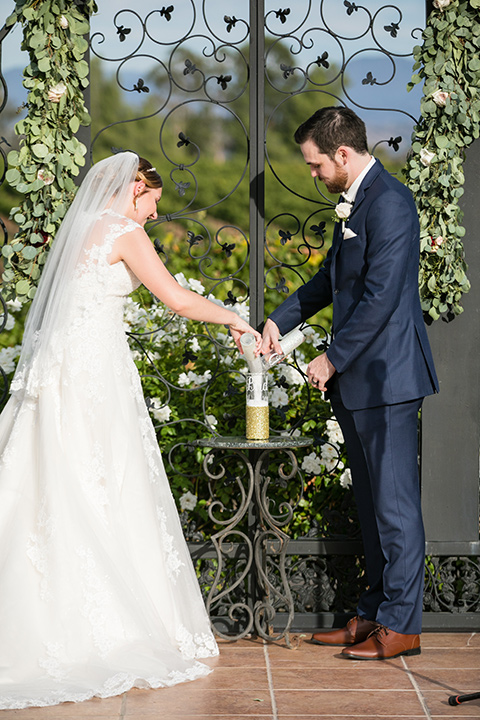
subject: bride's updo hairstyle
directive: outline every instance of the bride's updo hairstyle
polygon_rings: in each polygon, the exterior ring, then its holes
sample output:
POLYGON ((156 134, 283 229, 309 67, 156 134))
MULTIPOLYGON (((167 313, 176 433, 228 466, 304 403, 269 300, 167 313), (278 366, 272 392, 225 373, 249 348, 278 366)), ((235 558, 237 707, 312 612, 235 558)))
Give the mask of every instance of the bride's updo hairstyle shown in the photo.
POLYGON ((138 167, 135 179, 136 182, 143 181, 148 189, 158 189, 163 187, 163 182, 161 176, 146 158, 139 157, 138 167))

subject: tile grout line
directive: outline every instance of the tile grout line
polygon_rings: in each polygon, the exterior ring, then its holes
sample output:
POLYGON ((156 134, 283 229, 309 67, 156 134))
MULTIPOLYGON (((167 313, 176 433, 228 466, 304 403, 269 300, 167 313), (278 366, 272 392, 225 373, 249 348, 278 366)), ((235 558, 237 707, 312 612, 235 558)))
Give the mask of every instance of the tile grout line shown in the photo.
POLYGON ((124 720, 126 715, 127 705, 127 693, 125 692, 122 697, 122 701, 119 718, 118 720, 124 720))
POLYGON ((416 693, 418 699, 424 712, 425 716, 428 720, 432 720, 432 717, 428 708, 426 702, 420 689, 414 677, 405 660, 404 656, 402 656, 401 659, 403 665, 409 679, 416 693))
POLYGON ((273 684, 273 680, 271 670, 270 659, 268 653, 268 648, 267 643, 265 640, 263 645, 265 661, 268 683, 269 690, 272 708, 273 720, 278 720, 278 714, 273 684))

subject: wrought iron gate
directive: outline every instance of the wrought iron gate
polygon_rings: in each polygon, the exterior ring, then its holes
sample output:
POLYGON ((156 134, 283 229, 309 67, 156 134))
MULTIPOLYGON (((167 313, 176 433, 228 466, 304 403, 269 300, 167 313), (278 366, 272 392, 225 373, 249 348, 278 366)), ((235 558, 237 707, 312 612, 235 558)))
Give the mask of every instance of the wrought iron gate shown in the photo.
MULTIPOLYGON (((284 7, 271 0, 175 0, 161 7, 144 0, 140 8, 124 7, 105 22, 92 19, 91 47, 93 132, 88 140, 92 162, 115 149, 132 149, 150 158, 165 177, 162 217, 149 226, 157 249, 173 272, 184 272, 180 281, 245 313, 249 309, 251 323, 258 326, 289 291, 306 281, 320 264, 330 239, 333 198, 311 183, 291 138, 296 126, 320 106, 343 103, 356 109, 366 121, 372 149, 392 172, 400 171, 418 110, 419 99, 408 104, 405 86, 411 75, 411 48, 419 39, 425 19, 423 5, 405 3, 411 11, 374 1, 360 5, 349 0, 298 0, 284 7), (115 102, 115 117, 108 117, 109 99, 115 102)), ((204 504, 198 516, 185 509, 181 516, 206 594, 215 582, 216 556, 201 526, 236 515, 244 471, 235 456, 225 453, 217 484, 200 480, 201 451, 190 442, 201 435, 229 434, 241 425, 243 413, 242 371, 226 335, 194 331, 144 297, 154 321, 148 320, 140 304, 130 306, 132 344, 137 353, 163 446, 168 446, 169 477, 184 479, 186 487, 202 488, 204 504), (161 338, 178 365, 161 365, 155 345, 161 338)), ((314 470, 304 460, 309 451, 298 457, 305 473, 293 488, 277 483, 269 500, 277 509, 286 503, 293 511, 316 499, 322 506, 321 518, 312 523, 305 538, 297 526, 288 549, 287 572, 296 607, 295 627, 304 629, 339 623, 354 609, 356 597, 364 582, 360 545, 350 489, 331 485, 325 463, 335 473, 343 459, 341 449, 325 432, 313 430, 315 457, 326 460, 314 494, 310 489, 314 470)), ((473 627, 479 612, 480 569, 475 558, 429 558, 425 600, 426 626, 473 627), (439 623, 434 616, 444 610, 453 620, 439 623)), ((289 364, 288 376, 277 372, 272 433, 296 432, 310 421, 324 429, 330 409, 302 386, 304 363, 328 342, 329 316, 327 311, 314 318, 306 352, 289 364)), ((231 609, 246 603, 247 581, 238 582, 251 551, 248 523, 231 542, 231 559, 220 580, 222 600, 213 611, 220 628, 241 631, 243 619, 231 619, 231 609)))

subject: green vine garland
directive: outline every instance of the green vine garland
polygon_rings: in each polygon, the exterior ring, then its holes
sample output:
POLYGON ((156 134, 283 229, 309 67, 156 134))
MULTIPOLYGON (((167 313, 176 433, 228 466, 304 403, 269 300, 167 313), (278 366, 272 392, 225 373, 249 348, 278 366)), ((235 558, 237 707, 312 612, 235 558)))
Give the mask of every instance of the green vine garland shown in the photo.
POLYGON ((30 63, 25 70, 23 84, 28 90, 28 116, 16 124, 15 132, 22 137, 19 151, 13 151, 8 154, 9 169, 5 177, 10 185, 25 195, 19 207, 12 208, 11 217, 19 226, 19 230, 11 242, 2 248, 4 263, 4 295, 6 299, 17 297, 22 303, 34 296, 38 279, 52 239, 75 193, 76 187, 73 179, 85 163, 86 148, 75 136, 80 126, 90 124, 90 117, 84 103, 83 90, 88 84, 89 67, 84 57, 89 45, 84 35, 89 32, 89 16, 98 9, 94 0, 17 0, 14 12, 6 21, 7 26, 20 22, 23 26, 22 49, 29 51, 30 63))
POLYGON ((463 294, 469 290, 462 240, 466 231, 461 225, 463 215, 458 204, 463 193, 464 175, 462 166, 466 149, 480 134, 480 0, 434 0, 434 8, 428 18, 422 45, 414 48, 415 69, 420 71, 412 77, 409 89, 424 80, 424 94, 421 105, 421 120, 415 129, 412 150, 405 169, 406 182, 415 197, 420 217, 421 239, 420 292, 423 310, 433 321, 443 316, 447 321, 464 311, 460 303, 463 294))
MULTIPOLYGON (((25 196, 20 206, 12 209, 11 216, 19 225, 19 233, 2 249, 5 265, 3 277, 6 297, 16 297, 23 301, 32 298, 50 243, 76 190, 74 178, 85 161, 86 147, 74 136, 80 126, 89 124, 90 118, 84 103, 83 90, 88 84, 88 63, 83 59, 88 46, 84 36, 89 30, 88 17, 97 10, 95 0, 17 0, 15 9, 6 24, 23 23, 24 29, 23 48, 30 53, 30 64, 25 70, 24 86, 28 89, 28 116, 17 124, 16 132, 23 136, 20 151, 10 153, 7 181, 25 196)), ((462 215, 458 203, 463 193, 464 176, 462 166, 465 148, 480 136, 480 0, 434 0, 434 10, 429 14, 422 45, 414 49, 416 73, 408 87, 424 81, 424 95, 421 106, 421 120, 415 129, 412 150, 405 169, 406 182, 415 196, 420 217, 421 241, 420 291, 424 311, 434 320, 442 316, 449 319, 462 312, 461 297, 469 289, 462 241, 465 231, 461 224, 462 215)))

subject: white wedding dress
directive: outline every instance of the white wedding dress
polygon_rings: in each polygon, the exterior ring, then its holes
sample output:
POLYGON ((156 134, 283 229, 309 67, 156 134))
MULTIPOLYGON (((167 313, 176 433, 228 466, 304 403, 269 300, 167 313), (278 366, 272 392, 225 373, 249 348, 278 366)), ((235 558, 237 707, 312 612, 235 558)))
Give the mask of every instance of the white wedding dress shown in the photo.
POLYGON ((34 358, 28 372, 15 378, 10 399, 0 419, 0 709, 47 705, 117 695, 133 687, 152 688, 168 686, 207 674, 211 668, 197 660, 218 654, 162 462, 155 434, 144 401, 140 380, 123 329, 123 301, 140 283, 123 262, 109 265, 108 258, 116 238, 139 226, 126 218, 106 210, 97 223, 105 238, 101 244, 92 244, 75 273, 69 299, 46 357, 34 358))

